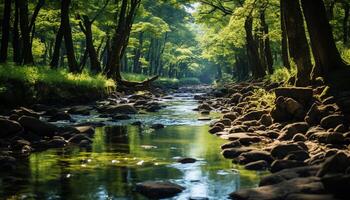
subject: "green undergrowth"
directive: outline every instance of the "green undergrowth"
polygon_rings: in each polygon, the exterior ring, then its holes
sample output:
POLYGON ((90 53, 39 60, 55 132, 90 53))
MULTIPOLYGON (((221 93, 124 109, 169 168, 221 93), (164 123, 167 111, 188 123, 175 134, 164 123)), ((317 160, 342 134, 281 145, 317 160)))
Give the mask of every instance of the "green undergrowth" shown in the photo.
POLYGON ((87 101, 101 97, 109 94, 116 89, 115 81, 108 79, 102 75, 93 75, 85 71, 78 74, 69 73, 66 69, 61 69, 53 70, 46 66, 17 66, 10 63, 5 65, 0 65, 0 101, 10 104, 22 104, 51 101, 58 102, 64 101, 68 103, 71 101, 87 101))
MULTIPOLYGON (((152 83, 157 87, 166 88, 177 88, 183 86, 197 85, 201 84, 201 83, 198 78, 195 77, 183 78, 180 79, 163 77, 160 77, 152 83)), ((129 81, 133 81, 140 82, 150 78, 152 77, 142 74, 126 73, 122 73, 123 78, 129 81)))
POLYGON ((296 69, 296 68, 292 63, 292 65, 291 69, 287 69, 286 67, 279 67, 275 68, 274 73, 270 75, 267 75, 265 79, 266 79, 274 83, 283 83, 287 85, 289 84, 288 82, 291 78, 295 76, 297 72, 296 69))
POLYGON ((261 88, 253 91, 253 95, 252 97, 258 101, 254 102, 259 109, 264 109, 266 107, 270 107, 270 108, 274 106, 275 105, 275 101, 276 97, 274 92, 270 91, 271 92, 264 90, 266 89, 261 88))

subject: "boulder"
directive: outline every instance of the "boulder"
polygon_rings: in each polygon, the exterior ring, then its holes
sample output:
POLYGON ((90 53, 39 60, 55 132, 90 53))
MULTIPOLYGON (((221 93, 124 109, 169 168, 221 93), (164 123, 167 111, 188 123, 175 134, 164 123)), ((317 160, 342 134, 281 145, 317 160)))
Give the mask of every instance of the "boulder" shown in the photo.
POLYGON ((296 123, 290 124, 286 126, 282 129, 282 134, 277 138, 280 140, 291 140, 296 134, 301 133, 305 134, 309 128, 309 125, 305 122, 300 122, 296 123))
POLYGON ((22 107, 18 108, 20 109, 16 109, 12 111, 13 114, 17 114, 20 117, 25 115, 26 116, 30 116, 32 117, 39 118, 43 113, 36 112, 28 108, 22 107))
POLYGON ((232 148, 241 147, 241 143, 240 142, 236 140, 236 141, 229 142, 222 145, 221 144, 221 149, 225 149, 232 148))
POLYGON ((260 120, 261 117, 265 114, 267 114, 267 111, 265 110, 261 110, 257 111, 251 111, 246 114, 245 114, 241 117, 239 118, 243 121, 259 120, 260 120))
POLYGON ((328 174, 345 173, 345 172, 350 165, 350 160, 348 156, 344 153, 342 152, 340 152, 335 155, 331 157, 326 159, 326 160, 322 165, 317 174, 318 177, 322 177, 328 174))
POLYGON ((231 120, 232 121, 233 121, 237 118, 237 114, 235 113, 227 113, 223 115, 224 120, 226 118, 231 120))
POLYGON ((195 163, 197 160, 193 158, 181 158, 176 161, 182 164, 195 163))
POLYGON ((149 182, 138 183, 136 186, 136 191, 149 198, 154 199, 169 198, 174 196, 182 192, 185 188, 179 185, 169 182, 163 182, 157 181, 153 182, 151 181, 147 181, 149 182))
POLYGON ((21 125, 18 122, 2 118, 0 118, 0 138, 2 138, 6 137, 11 136, 22 131, 23 129, 21 125))
POLYGON ((209 128, 209 133, 213 134, 223 131, 223 128, 219 126, 216 126, 212 127, 210 130, 209 128))
POLYGON ((321 122, 321 126, 326 129, 335 128, 339 125, 345 123, 345 117, 343 115, 335 114, 334 115, 330 115, 323 118, 322 118, 321 122))
POLYGON ((71 107, 68 111, 69 114, 84 115, 89 115, 91 110, 92 110, 92 107, 88 106, 73 106, 75 107, 71 107))
POLYGON ((244 168, 248 170, 254 170, 258 171, 261 170, 266 170, 269 166, 269 164, 264 160, 258 160, 260 161, 251 162, 245 165, 244 168))
POLYGON ((225 149, 221 152, 224 157, 228 159, 232 159, 238 157, 240 154, 254 150, 255 150, 255 148, 247 147, 241 147, 239 148, 231 148, 225 149))
POLYGON ((294 135, 292 139, 294 142, 303 142, 307 140, 307 137, 303 134, 299 133, 295 135, 294 135))
POLYGON ((265 151, 254 150, 252 151, 247 152, 240 154, 240 156, 238 158, 239 163, 241 164, 245 164, 261 160, 263 160, 269 163, 271 163, 273 160, 269 152, 265 151))
POLYGON ((312 134, 310 138, 312 140, 316 140, 321 143, 332 144, 343 144, 345 142, 345 138, 343 134, 335 132, 317 132, 313 134, 312 134))
POLYGON ((305 118, 306 113, 302 104, 295 100, 291 98, 286 98, 284 104, 285 104, 285 108, 288 113, 292 115, 295 119, 302 120, 305 118))
POLYGON ((273 124, 273 120, 271 116, 272 115, 267 114, 263 114, 265 115, 262 115, 259 121, 259 123, 265 125, 265 126, 269 126, 273 124))
POLYGON ((122 104, 120 105, 112 105, 101 108, 100 109, 103 113, 114 114, 136 114, 138 113, 134 106, 133 106, 129 104, 122 104))
POLYGON ((36 118, 28 116, 23 116, 19 118, 19 123, 23 126, 25 130, 31 131, 36 134, 40 136, 51 136, 55 134, 58 130, 58 127, 54 125, 47 122, 42 121, 36 118))
POLYGON ((300 145, 296 144, 278 144, 278 145, 273 148, 272 147, 271 153, 272 157, 278 159, 282 159, 286 156, 292 153, 292 152, 304 150, 300 145))
POLYGON ((275 89, 275 93, 277 98, 281 96, 291 98, 299 102, 303 105, 307 105, 312 99, 313 95, 313 91, 311 88, 301 87, 280 87, 282 88, 277 88, 275 89))
POLYGON ((67 145, 67 141, 64 140, 64 138, 55 138, 47 142, 47 147, 50 148, 62 148, 66 146, 67 145))
POLYGON ((203 103, 205 104, 202 104, 198 106, 198 110, 208 110, 208 111, 212 110, 211 106, 209 104, 203 103))
POLYGON ((340 199, 348 199, 350 195, 350 189, 349 191, 350 181, 350 175, 336 174, 338 175, 327 176, 321 179, 322 182, 325 188, 328 192, 332 194, 336 197, 340 199))
POLYGON ((92 139, 90 138, 85 134, 76 134, 72 136, 68 141, 70 143, 79 144, 82 140, 86 140, 92 142, 92 139))
POLYGON ((271 169, 269 170, 273 173, 286 169, 288 169, 293 168, 306 166, 307 164, 303 162, 294 160, 276 160, 271 164, 271 169))

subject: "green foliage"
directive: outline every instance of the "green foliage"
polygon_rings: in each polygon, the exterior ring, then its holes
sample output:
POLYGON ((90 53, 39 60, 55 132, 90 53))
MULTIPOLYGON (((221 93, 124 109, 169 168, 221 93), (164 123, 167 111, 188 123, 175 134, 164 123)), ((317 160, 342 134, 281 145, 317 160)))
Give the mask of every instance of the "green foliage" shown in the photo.
POLYGON ((287 83, 290 78, 296 75, 296 71, 295 67, 292 67, 291 71, 284 67, 279 67, 275 69, 273 74, 267 76, 267 79, 275 83, 279 83, 284 82, 282 83, 287 83))
POLYGON ((41 67, 27 66, 17 66, 10 64, 0 65, 0 83, 5 83, 9 80, 14 80, 29 84, 30 85, 42 84, 46 84, 52 86, 65 87, 92 88, 103 90, 112 89, 116 86, 113 80, 108 79, 101 75, 92 75, 87 72, 86 71, 80 74, 75 74, 69 73, 66 69, 53 70, 48 67, 40 66, 41 67))
POLYGON ((184 86, 193 85, 197 85, 201 84, 200 80, 198 78, 194 77, 189 77, 191 78, 183 78, 179 80, 179 85, 184 86))
POLYGON ((252 97, 258 99, 255 103, 256 103, 258 109, 264 109, 265 106, 272 107, 276 104, 275 103, 276 96, 274 92, 269 92, 264 89, 260 88, 261 89, 254 90, 253 93, 252 97))

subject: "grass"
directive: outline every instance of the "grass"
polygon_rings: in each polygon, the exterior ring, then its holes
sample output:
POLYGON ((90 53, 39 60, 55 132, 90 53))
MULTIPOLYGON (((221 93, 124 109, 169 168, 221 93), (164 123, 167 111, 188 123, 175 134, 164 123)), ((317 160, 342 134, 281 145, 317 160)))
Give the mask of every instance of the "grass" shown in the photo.
POLYGON ((260 88, 261 89, 254 90, 253 93, 253 98, 255 98, 259 99, 256 103, 257 108, 262 109, 264 109, 266 107, 273 107, 275 105, 275 101, 276 97, 274 92, 269 92, 264 89, 260 88))
POLYGON ((111 88, 115 88, 116 86, 113 80, 108 79, 102 75, 92 75, 85 71, 79 74, 75 74, 71 73, 64 69, 53 70, 48 67, 44 66, 37 67, 31 66, 16 66, 12 64, 8 64, 4 65, 0 65, 0 83, 5 83, 9 80, 14 80, 32 85, 35 85, 39 83, 54 86, 69 86, 87 88, 104 89, 111 88))

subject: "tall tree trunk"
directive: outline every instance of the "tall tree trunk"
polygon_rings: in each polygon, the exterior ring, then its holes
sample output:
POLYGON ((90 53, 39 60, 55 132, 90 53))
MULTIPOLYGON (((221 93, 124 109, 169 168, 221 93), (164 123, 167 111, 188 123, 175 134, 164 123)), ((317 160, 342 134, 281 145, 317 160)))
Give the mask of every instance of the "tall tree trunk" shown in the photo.
POLYGON ((63 36, 64 38, 67 55, 67 57, 69 69, 70 72, 79 72, 79 67, 75 57, 73 41, 72 37, 72 33, 69 18, 69 9, 71 1, 72 0, 62 0, 61 5, 61 24, 63 31, 63 36))
POLYGON ((54 49, 52 57, 50 64, 51 68, 56 69, 58 68, 60 53, 61 46, 63 37, 63 30, 62 25, 61 25, 58 30, 55 41, 54 49))
POLYGON ((346 66, 345 62, 343 61, 337 48, 335 44, 333 36, 331 27, 327 18, 326 12, 324 4, 322 0, 315 0, 311 1, 307 0, 301 0, 304 13, 307 24, 308 30, 310 37, 312 50, 315 60, 316 65, 314 69, 314 76, 319 75, 323 77, 327 80, 331 72, 346 66))
POLYGON ((11 1, 13 0, 4 0, 4 10, 2 24, 2 36, 1 40, 0 59, 0 63, 3 63, 7 61, 8 53, 8 47, 9 39, 10 27, 11 9, 11 1))
POLYGON ((349 31, 349 22, 350 8, 350 4, 345 2, 343 4, 344 10, 343 27, 343 40, 344 44, 347 44, 348 43, 349 31))
POLYGON ((287 33, 286 30, 285 17, 284 4, 285 0, 280 0, 280 15, 281 29, 282 39, 281 43, 282 55, 282 61, 285 68, 289 69, 291 68, 289 60, 288 43, 287 33))
POLYGON ((260 19, 263 32, 263 38, 264 44, 263 42, 264 48, 264 54, 266 62, 267 70, 270 73, 268 74, 272 74, 273 72, 273 59, 270 44, 269 33, 269 29, 265 19, 265 11, 262 11, 260 14, 260 19))
POLYGON ((15 0, 15 8, 13 28, 12 35, 13 56, 13 61, 18 64, 20 64, 22 59, 21 58, 22 53, 21 52, 21 41, 19 31, 19 0, 15 0))
POLYGON ((310 54, 308 42, 306 37, 303 18, 299 1, 291 0, 284 0, 283 6, 285 17, 286 31, 288 36, 289 50, 290 56, 296 65, 297 69, 296 86, 305 86, 310 85, 311 81, 310 74, 311 76, 312 67, 310 54))
POLYGON ((22 53, 22 64, 26 64, 25 65, 34 63, 33 58, 31 42, 29 25, 28 12, 28 0, 20 0, 19 6, 20 14, 20 25, 22 40, 23 44, 22 53))
POLYGON ((137 48, 135 48, 134 64, 133 69, 133 73, 141 73, 141 66, 140 59, 142 55, 143 43, 143 34, 145 33, 141 32, 139 34, 139 47, 137 48))
POLYGON ((261 64, 259 57, 259 55, 257 45, 254 39, 252 31, 253 29, 253 20, 252 16, 248 16, 245 21, 245 27, 247 48, 247 52, 249 59, 251 62, 250 64, 252 69, 253 77, 256 78, 261 78, 265 76, 266 75, 262 65, 261 64))

